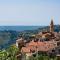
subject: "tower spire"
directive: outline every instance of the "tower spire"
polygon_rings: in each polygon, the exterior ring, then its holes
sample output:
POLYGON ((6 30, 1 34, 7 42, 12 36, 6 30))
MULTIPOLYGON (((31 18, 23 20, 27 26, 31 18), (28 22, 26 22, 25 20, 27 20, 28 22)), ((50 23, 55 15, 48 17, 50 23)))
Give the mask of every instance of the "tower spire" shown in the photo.
POLYGON ((54 26, 53 19, 51 19, 50 28, 50 32, 54 32, 54 26))

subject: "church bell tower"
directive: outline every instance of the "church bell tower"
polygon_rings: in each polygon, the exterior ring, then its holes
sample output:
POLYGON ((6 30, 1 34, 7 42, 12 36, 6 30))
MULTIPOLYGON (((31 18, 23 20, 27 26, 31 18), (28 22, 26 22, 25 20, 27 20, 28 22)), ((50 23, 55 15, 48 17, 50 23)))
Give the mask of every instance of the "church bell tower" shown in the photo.
POLYGON ((50 32, 54 32, 54 26, 53 19, 51 19, 50 28, 50 32))

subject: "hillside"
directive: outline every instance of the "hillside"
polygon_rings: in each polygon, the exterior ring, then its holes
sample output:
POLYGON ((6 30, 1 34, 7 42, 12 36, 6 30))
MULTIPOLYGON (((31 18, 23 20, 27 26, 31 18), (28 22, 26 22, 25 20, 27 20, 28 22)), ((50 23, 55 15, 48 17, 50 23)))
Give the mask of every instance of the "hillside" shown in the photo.
MULTIPOLYGON (((10 45, 16 42, 16 38, 17 39, 20 37, 24 37, 24 39, 28 40, 31 35, 33 34, 37 34, 39 32, 49 30, 49 26, 45 26, 38 28, 34 30, 30 30, 18 31, 14 31, 10 30, 6 31, 8 30, 0 31, 0 49, 9 47, 10 45)), ((58 32, 60 31, 60 25, 55 25, 54 28, 55 31, 58 32)), ((30 28, 31 28, 31 27, 30 26, 30 28)))

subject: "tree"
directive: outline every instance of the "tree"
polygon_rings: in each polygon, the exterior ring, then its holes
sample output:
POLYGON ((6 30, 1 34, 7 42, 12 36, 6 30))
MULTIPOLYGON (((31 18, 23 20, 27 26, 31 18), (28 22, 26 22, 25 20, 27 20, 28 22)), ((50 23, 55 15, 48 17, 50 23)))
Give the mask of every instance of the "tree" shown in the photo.
POLYGON ((6 49, 0 50, 0 60, 17 60, 16 53, 17 55, 18 48, 14 45, 10 46, 8 49, 4 50, 6 49))
POLYGON ((9 58, 12 60, 17 60, 16 53, 17 55, 18 49, 15 45, 11 45, 13 46, 10 46, 7 50, 9 54, 9 58))

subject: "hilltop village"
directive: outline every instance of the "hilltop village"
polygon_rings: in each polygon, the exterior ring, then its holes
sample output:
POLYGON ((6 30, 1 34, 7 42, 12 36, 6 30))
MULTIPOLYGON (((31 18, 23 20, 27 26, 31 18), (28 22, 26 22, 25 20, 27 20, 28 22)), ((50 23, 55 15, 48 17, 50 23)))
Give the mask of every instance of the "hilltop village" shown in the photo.
MULTIPOLYGON (((55 32, 54 29, 54 23, 52 18, 50 25, 50 27, 49 31, 45 30, 47 31, 39 32, 38 34, 34 35, 32 35, 32 37, 30 41, 28 42, 21 37, 20 39, 16 40, 16 45, 19 49, 22 55, 24 56, 25 53, 27 58, 28 57, 31 56, 37 53, 39 54, 43 54, 43 53, 47 55, 53 55, 51 54, 58 56, 60 56, 60 32, 55 32)), ((24 59, 23 58, 23 60, 24 60, 24 59)))

